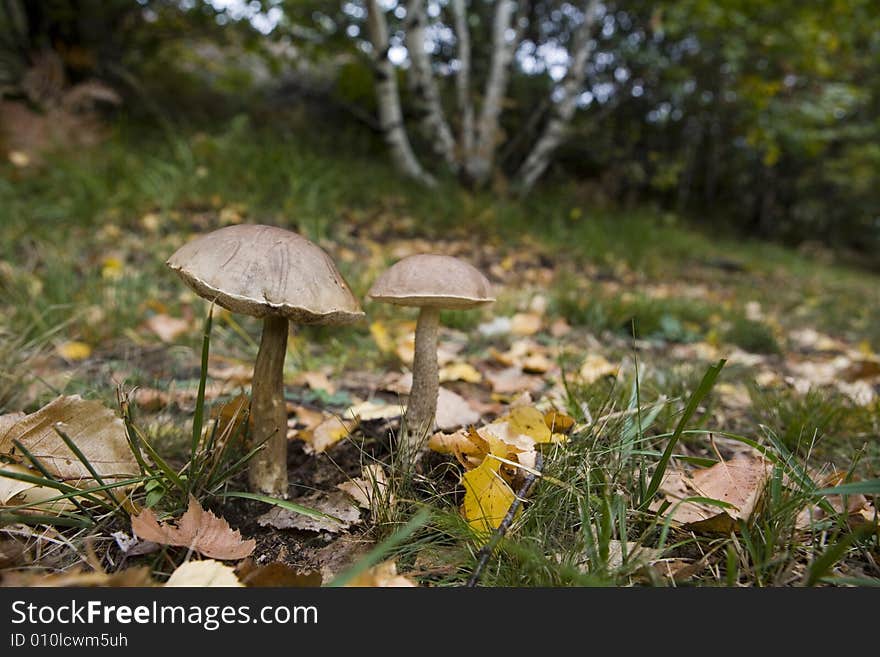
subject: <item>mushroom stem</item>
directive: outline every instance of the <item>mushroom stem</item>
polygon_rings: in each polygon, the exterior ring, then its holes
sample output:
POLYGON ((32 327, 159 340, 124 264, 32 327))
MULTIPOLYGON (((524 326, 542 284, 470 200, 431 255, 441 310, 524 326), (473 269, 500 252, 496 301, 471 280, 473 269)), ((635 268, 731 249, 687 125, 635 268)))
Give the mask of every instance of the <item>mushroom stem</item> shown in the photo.
POLYGON ((261 341, 254 369, 250 418, 250 446, 263 445, 262 449, 253 456, 249 464, 248 480, 251 490, 273 496, 286 498, 288 494, 287 461, 287 415, 283 389, 283 366, 286 353, 288 333, 288 321, 285 317, 268 316, 264 319, 261 341))
POLYGON ((439 321, 439 308, 423 307, 420 312, 415 333, 415 348, 413 368, 413 381, 406 414, 407 424, 407 448, 413 458, 423 445, 426 437, 433 428, 435 418, 438 395, 439 381, 437 354, 437 348, 439 321))

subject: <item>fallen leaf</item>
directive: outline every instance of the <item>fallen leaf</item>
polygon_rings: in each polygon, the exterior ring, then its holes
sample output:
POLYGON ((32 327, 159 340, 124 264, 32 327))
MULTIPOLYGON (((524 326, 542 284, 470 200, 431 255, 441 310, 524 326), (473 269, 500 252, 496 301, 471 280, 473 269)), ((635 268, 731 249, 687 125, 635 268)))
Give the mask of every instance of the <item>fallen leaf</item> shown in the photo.
POLYGON ((138 471, 138 465, 129 447, 123 421, 99 402, 75 396, 61 396, 41 409, 20 419, 0 435, 0 453, 20 461, 24 458, 16 452, 13 441, 16 440, 23 444, 51 475, 76 487, 97 485, 88 469, 70 450, 55 429, 59 428, 73 441, 101 478, 106 482, 133 477, 138 471))
POLYGON ((486 458, 480 466, 462 474, 462 481, 465 491, 462 512, 469 525, 480 534, 487 533, 501 524, 515 498, 515 493, 499 473, 501 462, 494 458, 486 458))
POLYGON ((131 518, 132 529, 139 538, 165 545, 187 547, 207 557, 226 560, 242 559, 250 555, 257 545, 254 540, 243 540, 238 530, 233 530, 225 520, 203 509, 195 497, 190 496, 188 509, 175 525, 168 521, 159 522, 154 512, 148 508, 143 509, 140 514, 131 518))
POLYGON ((447 365, 439 369, 439 380, 441 383, 453 381, 462 381, 470 383, 478 383, 482 381, 482 376, 478 370, 468 363, 460 362, 455 362, 447 365))
POLYGON ((335 416, 330 416, 325 419, 316 427, 312 430, 301 431, 296 434, 298 438, 303 440, 307 443, 304 448, 307 453, 312 454, 317 454, 322 453, 350 434, 355 429, 355 424, 343 422, 343 420, 335 416))
POLYGON ((735 529, 737 521, 746 520, 751 516, 767 481, 771 470, 769 463, 759 455, 748 453, 741 453, 726 461, 722 461, 708 468, 696 470, 690 475, 674 470, 667 472, 659 490, 672 505, 667 512, 673 520, 695 531, 710 533, 728 533, 735 529), (731 504, 733 508, 724 509, 708 504, 693 501, 681 502, 688 497, 703 497, 731 504))
POLYGON ((297 499, 297 503, 332 517, 311 517, 292 510, 279 507, 275 507, 257 518, 257 522, 262 526, 269 526, 279 529, 296 529, 308 531, 338 533, 361 521, 359 508, 352 502, 348 495, 338 491, 328 492, 317 491, 297 499))
POLYGON ((500 395, 511 394, 516 394, 525 391, 536 393, 545 387, 545 380, 539 377, 523 373, 521 369, 517 367, 511 367, 500 371, 486 373, 486 377, 494 392, 500 395))
POLYGON ((567 433, 574 427, 575 423, 574 418, 554 410, 551 410, 544 414, 544 423, 549 428, 552 433, 567 433))
POLYGON ((435 419, 435 426, 444 431, 479 422, 480 414, 473 409, 463 397, 441 386, 438 391, 438 398, 435 419))
POLYGON ((81 587, 94 588, 99 587, 122 588, 156 586, 151 576, 151 569, 147 566, 140 566, 127 569, 114 573, 108 573, 99 571, 85 572, 78 570, 49 574, 30 571, 15 571, 3 573, 0 583, 3 587, 81 587))
POLYGON ((536 313, 519 313, 512 316, 510 329, 512 334, 520 336, 530 336, 536 334, 541 330, 543 323, 543 319, 541 315, 536 313))
POLYGON ((244 587, 236 575, 233 568, 218 561, 209 559, 201 561, 189 561, 178 566, 165 583, 166 587, 244 587))
POLYGON ((310 371, 308 372, 302 372, 297 378, 305 383, 311 390, 322 390, 331 395, 335 394, 337 389, 336 385, 332 383, 327 375, 322 372, 310 371))
POLYGON ((91 346, 81 341, 67 341, 60 344, 56 347, 56 353, 63 358, 68 361, 74 362, 84 360, 90 357, 92 350, 91 346))
POLYGON ((179 337, 187 333, 190 329, 190 323, 183 319, 172 317, 168 315, 159 313, 152 316, 144 322, 144 327, 159 337, 162 342, 171 343, 179 337))
POLYGON ((347 420, 364 421, 390 420, 400 417, 403 413, 404 409, 398 404, 389 404, 382 401, 366 401, 359 404, 354 405, 345 410, 341 416, 347 420))
POLYGON ((392 561, 386 561, 361 573, 348 582, 347 587, 416 587, 419 585, 408 578, 397 573, 396 564, 392 561))
POLYGON ((520 406, 512 410, 507 418, 508 423, 512 432, 527 436, 537 443, 543 443, 550 442, 551 438, 551 431, 544 420, 544 415, 534 407, 528 406, 520 406))
MULTIPOLYGON (((68 510, 76 507, 69 498, 48 502, 47 500, 57 497, 62 494, 58 489, 31 483, 0 475, 0 506, 17 506, 28 505, 31 509, 43 512, 58 512, 68 510)), ((30 469, 20 464, 12 463, 0 463, 0 471, 4 471, 33 476, 41 476, 39 472, 30 469)))
POLYGON ((586 384, 591 384, 603 377, 610 376, 616 376, 618 372, 618 366, 612 365, 609 361, 599 354, 589 354, 584 361, 579 371, 580 376, 586 384))
POLYGON ((394 501, 389 492, 387 478, 384 470, 379 463, 367 465, 363 468, 361 477, 356 478, 337 484, 337 488, 353 498, 359 506, 368 510, 376 509, 380 505, 393 505, 394 501))

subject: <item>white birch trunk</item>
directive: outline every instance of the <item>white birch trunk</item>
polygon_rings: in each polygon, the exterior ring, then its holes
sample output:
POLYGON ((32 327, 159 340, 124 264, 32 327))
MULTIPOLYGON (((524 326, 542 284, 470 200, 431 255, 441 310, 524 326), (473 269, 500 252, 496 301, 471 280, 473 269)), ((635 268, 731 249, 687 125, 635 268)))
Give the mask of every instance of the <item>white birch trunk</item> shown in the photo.
POLYGON ((517 44, 517 37, 510 38, 510 33, 517 34, 513 22, 516 12, 517 3, 512 0, 497 0, 492 33, 492 56, 482 105, 476 131, 476 146, 465 164, 469 179, 478 184, 484 183, 491 174, 494 161, 494 155, 499 137, 498 132, 499 118, 509 80, 510 66, 517 44))
POLYGON ((429 140, 435 153, 454 171, 458 169, 455 152, 455 141, 445 117, 440 94, 433 71, 431 59, 426 50, 425 28, 427 24, 427 15, 425 9, 425 0, 410 0, 407 6, 407 16, 405 25, 406 41, 411 63, 409 79, 412 92, 420 107, 422 127, 425 135, 429 140))
POLYGON ((521 191, 529 191, 549 166, 553 154, 565 137, 575 112, 577 99, 583 87, 586 74, 586 65, 592 49, 591 44, 592 29, 597 19, 596 11, 599 1, 591 0, 585 4, 583 21, 573 35, 571 57, 571 61, 566 75, 560 85, 561 97, 552 107, 550 116, 540 136, 517 173, 517 177, 521 191))
POLYGON ((457 49, 460 66, 456 76, 456 91, 459 110, 461 114, 460 136, 461 158, 465 162, 472 156, 474 148, 474 109, 470 84, 470 73, 472 60, 470 34, 467 18, 467 11, 464 0, 452 0, 455 30, 458 43, 457 49))
POLYGON ((414 154, 405 129, 395 70, 388 56, 389 46, 388 28, 384 13, 376 0, 367 0, 368 20, 368 31, 372 45, 376 80, 375 82, 380 125, 385 140, 391 152, 393 162, 402 173, 428 186, 433 186, 437 183, 432 176, 424 170, 414 154))

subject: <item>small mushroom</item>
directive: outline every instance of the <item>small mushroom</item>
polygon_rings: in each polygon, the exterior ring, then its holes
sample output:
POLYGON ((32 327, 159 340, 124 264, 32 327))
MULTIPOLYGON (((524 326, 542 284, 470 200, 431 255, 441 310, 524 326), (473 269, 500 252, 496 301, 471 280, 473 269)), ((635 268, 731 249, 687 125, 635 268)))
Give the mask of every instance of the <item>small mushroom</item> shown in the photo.
POLYGON ((333 261, 321 248, 298 234, 276 227, 260 225, 236 225, 220 229, 195 239, 178 249, 166 263, 198 294, 230 311, 263 319, 262 337, 254 369, 250 418, 250 440, 252 445, 263 445, 249 463, 249 483, 252 490, 285 498, 288 492, 287 461, 287 416, 283 388, 283 367, 290 323, 317 325, 340 325, 354 322, 364 317, 358 303, 333 261))
POLYGON ((407 257, 394 264, 377 279, 368 294, 373 300, 399 305, 420 307, 416 331, 412 387, 407 409, 408 446, 411 453, 417 452, 428 432, 432 430, 436 412, 439 384, 437 346, 440 309, 469 309, 493 302, 490 283, 480 271, 460 259, 448 256, 422 254, 407 257))

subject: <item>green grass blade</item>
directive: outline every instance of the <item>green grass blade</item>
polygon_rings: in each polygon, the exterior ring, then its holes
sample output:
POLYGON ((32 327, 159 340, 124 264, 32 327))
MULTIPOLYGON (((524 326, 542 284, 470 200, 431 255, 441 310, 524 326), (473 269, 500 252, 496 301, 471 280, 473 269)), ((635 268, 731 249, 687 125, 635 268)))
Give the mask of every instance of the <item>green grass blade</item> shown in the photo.
MULTIPOLYGON (((105 486, 103 479, 79 448, 66 432, 56 425, 52 427, 65 444, 90 473, 95 481, 101 486, 105 486)), ((106 488, 107 494, 119 510, 121 505, 113 494, 111 488, 106 488)))
POLYGON ((833 487, 820 489, 816 491, 817 494, 826 495, 850 495, 854 494, 873 495, 880 494, 880 478, 868 480, 844 483, 833 487))
MULTIPOLYGON (((47 481, 59 482, 45 467, 40 460, 36 457, 19 441, 14 439, 13 444, 31 463, 43 476, 47 481)), ((91 515, 80 503, 78 500, 72 499, 73 503, 81 512, 90 517, 91 515)), ((66 484, 64 486, 70 486, 66 484)))
MULTIPOLYGON (((199 384, 195 409, 193 419, 190 463, 194 464, 203 429, 206 383, 207 377, 211 328, 212 330, 213 303, 212 303, 205 321, 203 335, 201 358, 201 366, 199 384)), ((195 472, 191 472, 189 479, 189 486, 193 485, 195 472)))
POLYGON ((39 524, 57 526, 87 528, 91 527, 95 524, 90 519, 72 515, 61 515, 57 516, 33 514, 22 514, 7 512, 0 512, 0 527, 19 523, 29 525, 39 524))
POLYGON ((234 497, 254 500, 277 506, 284 509, 305 515, 318 520, 325 519, 329 519, 340 523, 344 523, 341 519, 326 513, 285 500, 264 495, 254 493, 235 491, 222 493, 220 497, 234 497))
POLYGON ((641 502, 640 508, 645 509, 649 504, 660 487, 663 477, 676 445, 682 434, 686 425, 694 415, 700 403, 711 390, 726 361, 722 358, 717 364, 709 368, 695 391, 690 398, 682 416, 679 421, 664 451, 648 486, 645 497, 641 502))

